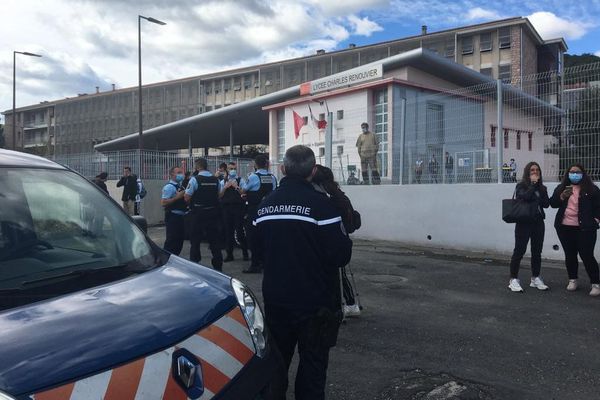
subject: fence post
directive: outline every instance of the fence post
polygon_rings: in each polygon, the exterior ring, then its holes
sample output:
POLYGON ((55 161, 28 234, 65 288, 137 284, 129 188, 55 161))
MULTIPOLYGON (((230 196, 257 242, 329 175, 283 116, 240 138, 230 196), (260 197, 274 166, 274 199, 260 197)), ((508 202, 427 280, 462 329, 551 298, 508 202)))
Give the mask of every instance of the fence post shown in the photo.
POLYGON ((496 137, 497 151, 497 159, 498 181, 499 184, 503 183, 503 169, 502 171, 503 159, 504 133, 503 128, 503 104, 502 83, 502 79, 497 79, 497 133, 496 137))
POLYGON ((327 119, 327 126, 325 138, 325 163, 328 168, 332 169, 332 145, 333 123, 333 113, 329 111, 327 119))

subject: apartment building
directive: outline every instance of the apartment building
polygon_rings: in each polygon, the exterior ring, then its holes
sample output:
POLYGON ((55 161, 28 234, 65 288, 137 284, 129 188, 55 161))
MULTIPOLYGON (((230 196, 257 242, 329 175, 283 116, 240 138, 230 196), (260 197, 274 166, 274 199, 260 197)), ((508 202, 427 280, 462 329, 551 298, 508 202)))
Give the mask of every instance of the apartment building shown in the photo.
MULTIPOLYGON (((364 46, 349 45, 347 49, 332 52, 318 51, 314 55, 216 73, 147 85, 142 88, 144 130, 230 105, 379 60, 417 48, 425 48, 483 74, 509 82, 529 93, 543 98, 547 91, 555 97, 543 99, 558 105, 557 90, 548 90, 549 85, 559 85, 563 62, 563 54, 568 48, 562 38, 543 41, 527 18, 517 17, 429 33, 426 26, 422 27, 420 35, 364 46), (531 84, 528 88, 521 86, 523 76, 550 71, 557 72, 542 85, 531 84)), ((138 131, 137 105, 138 101, 137 87, 116 89, 110 91, 81 94, 75 97, 23 107, 16 110, 16 147, 28 149, 45 147, 58 155, 93 151, 93 146, 138 131)), ((12 147, 12 110, 5 110, 7 147, 12 147)))

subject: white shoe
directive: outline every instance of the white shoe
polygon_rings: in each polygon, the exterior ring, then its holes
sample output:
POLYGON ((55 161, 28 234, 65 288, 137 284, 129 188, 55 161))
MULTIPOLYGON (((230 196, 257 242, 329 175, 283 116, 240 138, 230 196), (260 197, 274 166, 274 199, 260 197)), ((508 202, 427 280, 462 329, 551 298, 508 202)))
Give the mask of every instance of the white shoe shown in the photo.
POLYGON ((344 305, 343 310, 344 316, 347 317, 356 317, 360 316, 361 312, 360 307, 356 304, 352 305, 344 305))
POLYGON ((595 297, 600 295, 600 284, 592 284, 592 286, 591 290, 589 294, 590 296, 594 296, 595 297))
POLYGON ((543 281, 540 277, 532 277, 531 280, 530 287, 533 287, 543 291, 548 290, 549 288, 543 281))
POLYGON ((519 279, 510 279, 508 287, 512 292, 523 292, 523 290, 520 284, 520 283, 519 279))
POLYGON ((567 291, 576 291, 578 286, 577 281, 576 279, 570 279, 566 288, 567 291))

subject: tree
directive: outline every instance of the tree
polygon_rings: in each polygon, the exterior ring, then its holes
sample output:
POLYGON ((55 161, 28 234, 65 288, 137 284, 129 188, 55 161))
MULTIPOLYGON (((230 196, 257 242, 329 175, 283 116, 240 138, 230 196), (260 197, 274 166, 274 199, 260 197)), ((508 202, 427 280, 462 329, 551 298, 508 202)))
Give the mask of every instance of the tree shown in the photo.
POLYGON ((257 155, 261 154, 265 154, 267 147, 266 145, 246 145, 242 147, 242 152, 241 156, 247 158, 255 158, 257 155))

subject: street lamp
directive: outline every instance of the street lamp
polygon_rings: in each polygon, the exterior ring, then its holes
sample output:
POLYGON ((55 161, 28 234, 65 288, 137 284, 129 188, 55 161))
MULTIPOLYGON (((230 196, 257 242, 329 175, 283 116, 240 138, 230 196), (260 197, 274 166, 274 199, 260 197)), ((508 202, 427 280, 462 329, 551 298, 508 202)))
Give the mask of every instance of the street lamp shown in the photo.
POLYGON ((41 57, 43 56, 34 53, 26 52, 13 51, 13 96, 12 119, 12 130, 13 150, 16 150, 16 55, 19 54, 27 56, 37 57, 41 57))
MULTIPOLYGON (((138 14, 138 73, 139 77, 138 84, 138 119, 139 125, 138 146, 140 153, 140 163, 139 167, 141 168, 141 152, 143 148, 143 136, 142 138, 143 130, 142 107, 142 74, 141 41, 141 20, 143 19, 156 24, 162 25, 166 25, 166 23, 151 17, 146 17, 138 14)), ((141 173, 141 169, 139 172, 141 173)))

